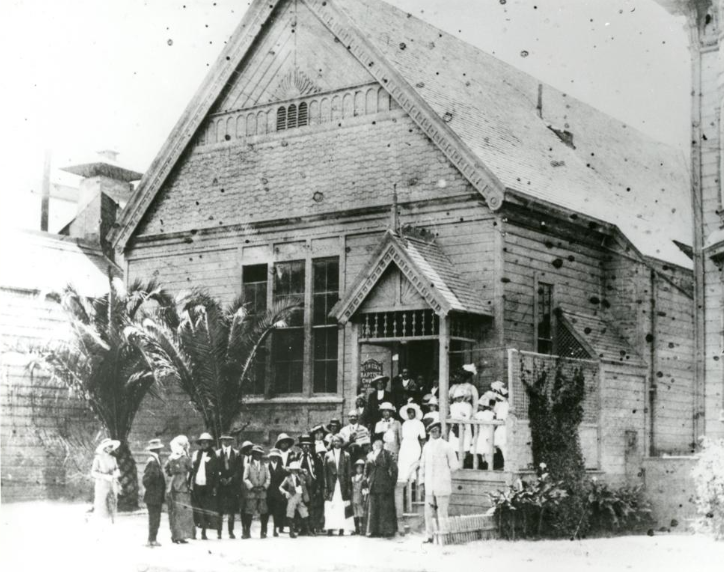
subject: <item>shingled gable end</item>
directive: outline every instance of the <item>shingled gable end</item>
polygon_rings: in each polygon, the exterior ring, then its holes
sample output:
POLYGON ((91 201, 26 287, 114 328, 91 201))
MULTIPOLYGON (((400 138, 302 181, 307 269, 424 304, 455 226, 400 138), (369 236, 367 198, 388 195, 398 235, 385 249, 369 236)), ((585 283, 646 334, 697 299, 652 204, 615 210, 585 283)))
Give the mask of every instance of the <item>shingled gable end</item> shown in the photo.
MULTIPOLYGON (((694 439, 693 408, 691 264, 684 251, 690 242, 686 168, 679 154, 611 118, 380 0, 254 2, 138 189, 113 240, 125 254, 128 280, 155 277, 172 291, 202 286, 226 302, 242 293, 259 309, 288 294, 304 299, 304 316, 271 339, 249 383, 244 415, 249 439, 271 443, 279 432, 298 433, 349 410, 371 369, 393 376, 405 366, 428 383, 435 377, 445 389, 462 363, 476 362, 481 391, 495 378, 510 382, 515 416, 504 472, 487 480, 497 485, 526 469, 530 460, 527 412, 518 366, 527 360, 552 360, 551 353, 587 360, 589 392, 582 435, 588 466, 620 481, 636 481, 645 454, 689 452, 694 439)), ((466 474, 459 486, 468 487, 482 479, 466 474)), ((166 427, 179 427, 192 421, 175 419, 166 427)))

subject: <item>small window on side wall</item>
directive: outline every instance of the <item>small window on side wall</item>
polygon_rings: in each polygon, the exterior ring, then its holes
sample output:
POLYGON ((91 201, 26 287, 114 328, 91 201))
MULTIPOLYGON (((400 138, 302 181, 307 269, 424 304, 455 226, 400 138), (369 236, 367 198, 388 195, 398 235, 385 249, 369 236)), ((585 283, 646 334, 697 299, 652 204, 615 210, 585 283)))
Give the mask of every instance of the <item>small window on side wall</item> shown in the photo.
POLYGON ((537 352, 543 354, 553 354, 553 285, 539 281, 537 285, 536 304, 537 352))

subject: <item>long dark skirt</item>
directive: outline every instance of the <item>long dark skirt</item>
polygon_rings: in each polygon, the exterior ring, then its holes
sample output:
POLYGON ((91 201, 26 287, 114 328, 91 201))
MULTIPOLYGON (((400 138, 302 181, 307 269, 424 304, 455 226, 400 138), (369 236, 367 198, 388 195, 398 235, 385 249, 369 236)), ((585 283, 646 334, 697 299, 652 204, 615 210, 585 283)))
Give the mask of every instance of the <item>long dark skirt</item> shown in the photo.
POLYGON ((212 529, 216 529, 218 525, 218 506, 211 487, 196 485, 192 492, 192 504, 194 509, 193 513, 194 517, 194 523, 196 527, 212 529))
POLYGON ((269 493, 267 499, 268 509, 269 513, 273 518, 275 528, 282 528, 287 526, 286 517, 287 499, 280 494, 273 494, 269 493))
POLYGON ((310 521, 310 526, 316 531, 320 531, 324 530, 324 497, 321 491, 316 491, 312 493, 309 505, 310 521))
POLYGON ((193 513, 191 505, 191 495, 187 492, 170 491, 167 495, 166 500, 168 509, 169 523, 171 531, 172 540, 180 540, 192 538, 194 534, 194 526, 193 513))
POLYGON ((368 500, 367 523, 367 534, 373 536, 380 536, 387 537, 394 536, 397 530, 397 520, 395 506, 394 490, 387 493, 370 493, 368 500))

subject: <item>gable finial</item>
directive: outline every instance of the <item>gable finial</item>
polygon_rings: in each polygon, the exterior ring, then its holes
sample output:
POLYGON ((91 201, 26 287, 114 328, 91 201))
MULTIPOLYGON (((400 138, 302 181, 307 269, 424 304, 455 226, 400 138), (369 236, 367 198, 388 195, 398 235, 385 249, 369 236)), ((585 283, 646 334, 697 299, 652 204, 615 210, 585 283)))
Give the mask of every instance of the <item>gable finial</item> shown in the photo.
POLYGON ((396 182, 393 186, 393 196, 391 218, 391 231, 395 234, 399 234, 399 218, 398 207, 397 186, 396 182))

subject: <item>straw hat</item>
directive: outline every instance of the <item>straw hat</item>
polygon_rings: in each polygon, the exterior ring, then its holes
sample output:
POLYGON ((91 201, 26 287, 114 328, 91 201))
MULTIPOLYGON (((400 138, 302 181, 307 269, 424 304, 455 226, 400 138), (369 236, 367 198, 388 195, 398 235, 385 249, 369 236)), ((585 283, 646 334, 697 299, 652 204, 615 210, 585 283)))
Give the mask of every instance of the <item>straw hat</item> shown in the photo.
POLYGON ((388 410, 394 412, 396 411, 394 406, 390 403, 389 402, 385 402, 381 404, 380 403, 379 410, 381 411, 388 410))
POLYGON ((355 462, 355 466, 360 465, 365 466, 365 461, 361 459, 355 462))
POLYGON ((199 443, 203 441, 213 442, 213 438, 208 432, 204 432, 196 439, 196 443, 199 443))
POLYGON ((435 428, 441 429, 441 422, 439 421, 432 421, 428 426, 428 432, 430 432, 435 428))
POLYGON ((96 454, 102 453, 108 446, 112 446, 112 451, 116 450, 120 445, 120 441, 108 438, 104 438, 99 444, 96 449, 96 454))
POLYGON ((148 444, 146 448, 147 451, 154 451, 164 449, 165 447, 161 441, 160 439, 151 439, 148 443, 148 444))
POLYGON ((428 406, 431 405, 439 405, 439 403, 438 399, 434 396, 433 396, 428 400, 427 404, 428 406))
POLYGON ((290 447, 294 445, 294 439, 287 434, 285 433, 281 433, 278 437, 276 442, 275 445, 276 448, 279 448, 282 443, 286 442, 288 443, 290 447))
POLYGON ((414 410, 415 414, 415 419, 419 420, 422 419, 423 415, 421 408, 417 404, 413 402, 414 403, 409 403, 401 407, 399 411, 400 417, 406 420, 408 419, 410 410, 414 410))
POLYGON ((389 376, 381 375, 374 377, 370 382, 371 387, 372 386, 376 386, 378 382, 382 381, 386 384, 389 380, 389 376))

